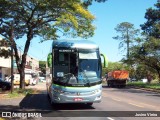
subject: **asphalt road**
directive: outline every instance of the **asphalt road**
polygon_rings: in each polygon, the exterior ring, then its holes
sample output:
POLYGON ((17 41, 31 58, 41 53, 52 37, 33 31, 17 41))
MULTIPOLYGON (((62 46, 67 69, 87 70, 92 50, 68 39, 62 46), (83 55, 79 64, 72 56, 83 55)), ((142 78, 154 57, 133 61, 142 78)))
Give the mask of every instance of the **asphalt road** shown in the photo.
POLYGON ((54 107, 56 106, 51 106, 51 105, 47 96, 46 92, 45 83, 39 83, 38 85, 34 86, 30 86, 30 88, 37 89, 41 90, 41 93, 37 94, 30 94, 24 97, 25 98, 5 99, 1 99, 0 102, 0 110, 9 111, 13 111, 13 112, 18 110, 21 111, 29 112, 33 113, 34 112, 38 113, 37 115, 41 116, 42 112, 44 117, 33 118, 39 120, 53 120, 51 119, 58 120, 76 120, 82 119, 89 120, 159 120, 160 118, 160 117, 147 117, 147 115, 157 116, 156 115, 156 114, 160 115, 160 112, 157 113, 156 111, 160 111, 160 93, 156 93, 137 89, 129 88, 109 88, 104 86, 103 89, 102 98, 102 102, 100 103, 96 103, 91 106, 88 106, 84 104, 64 104, 54 107), (70 116, 68 117, 63 117, 64 113, 70 116), (132 117, 136 115, 140 115, 144 117, 132 117), (71 115, 76 116, 80 116, 78 117, 70 117, 71 115), (86 117, 89 113, 90 117, 86 117), (58 115, 57 116, 53 118, 54 115, 58 115), (80 111, 82 112, 77 112, 80 111))

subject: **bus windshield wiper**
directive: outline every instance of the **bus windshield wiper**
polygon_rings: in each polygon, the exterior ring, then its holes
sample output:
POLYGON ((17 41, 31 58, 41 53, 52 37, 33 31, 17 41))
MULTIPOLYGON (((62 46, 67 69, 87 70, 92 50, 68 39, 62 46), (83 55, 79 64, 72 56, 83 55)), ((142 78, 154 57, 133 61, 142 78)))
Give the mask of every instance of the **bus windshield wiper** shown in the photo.
POLYGON ((90 85, 91 87, 90 82, 84 70, 83 70, 82 74, 83 72, 84 75, 87 81, 88 86, 90 87, 90 85))

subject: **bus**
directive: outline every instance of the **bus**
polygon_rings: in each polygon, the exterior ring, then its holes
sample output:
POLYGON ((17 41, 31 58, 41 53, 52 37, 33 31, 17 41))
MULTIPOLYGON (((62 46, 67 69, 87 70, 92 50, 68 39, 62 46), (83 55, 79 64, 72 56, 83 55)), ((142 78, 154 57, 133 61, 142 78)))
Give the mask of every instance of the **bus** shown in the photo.
POLYGON ((46 74, 46 79, 47 93, 50 99, 51 104, 66 103, 84 103, 90 105, 94 103, 96 103, 101 102, 102 86, 102 78, 101 80, 102 72, 102 66, 106 67, 107 60, 106 62, 104 55, 102 53, 102 58, 100 53, 99 48, 95 43, 88 40, 56 40, 58 41, 53 41, 51 54, 49 52, 47 60, 48 66, 46 74), (100 59, 104 58, 104 64, 103 66, 100 59))

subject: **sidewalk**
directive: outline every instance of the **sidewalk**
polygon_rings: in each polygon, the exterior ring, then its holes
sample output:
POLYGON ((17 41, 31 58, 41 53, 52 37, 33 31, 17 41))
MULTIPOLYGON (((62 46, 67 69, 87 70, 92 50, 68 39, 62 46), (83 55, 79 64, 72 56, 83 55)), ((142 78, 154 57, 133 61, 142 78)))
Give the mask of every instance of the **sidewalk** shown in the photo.
MULTIPOLYGON (((25 87, 25 89, 35 89, 33 90, 37 91, 37 93, 40 93, 45 94, 46 92, 46 83, 39 82, 37 85, 30 85, 25 87)), ((1 92, 0 90, 0 104, 2 100, 5 99, 18 99, 16 98, 5 98, 5 97, 8 93, 12 93, 11 92, 10 90, 6 91, 1 92)), ((19 98, 23 98, 26 96, 19 96, 21 97, 17 97, 19 98)), ((19 86, 15 86, 14 88, 19 88, 19 86)))

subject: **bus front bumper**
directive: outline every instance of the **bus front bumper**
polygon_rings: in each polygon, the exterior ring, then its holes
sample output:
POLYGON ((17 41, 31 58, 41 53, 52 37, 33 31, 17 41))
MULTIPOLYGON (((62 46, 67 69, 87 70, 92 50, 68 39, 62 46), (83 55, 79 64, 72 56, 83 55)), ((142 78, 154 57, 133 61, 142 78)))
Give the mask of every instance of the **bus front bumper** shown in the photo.
POLYGON ((101 102, 101 92, 98 93, 89 95, 80 95, 80 93, 77 93, 77 95, 73 95, 61 94, 52 94, 52 99, 53 103, 97 103, 101 102))

